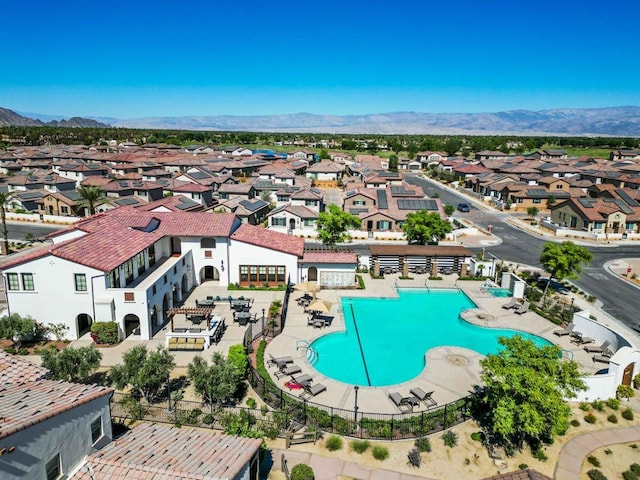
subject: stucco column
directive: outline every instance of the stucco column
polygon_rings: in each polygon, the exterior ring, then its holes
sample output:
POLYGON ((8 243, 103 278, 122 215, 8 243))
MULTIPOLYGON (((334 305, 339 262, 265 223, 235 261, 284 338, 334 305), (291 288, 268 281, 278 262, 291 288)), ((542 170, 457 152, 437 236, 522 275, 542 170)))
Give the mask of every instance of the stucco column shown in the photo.
POLYGON ((437 276, 438 274, 438 267, 437 260, 435 259, 433 259, 431 265, 431 276, 437 276))
POLYGON ((468 276, 468 266, 466 263, 462 263, 461 265, 460 272, 460 277, 464 277, 468 276))
POLYGON ((376 276, 380 276, 380 267, 378 259, 374 260, 374 275, 376 276))

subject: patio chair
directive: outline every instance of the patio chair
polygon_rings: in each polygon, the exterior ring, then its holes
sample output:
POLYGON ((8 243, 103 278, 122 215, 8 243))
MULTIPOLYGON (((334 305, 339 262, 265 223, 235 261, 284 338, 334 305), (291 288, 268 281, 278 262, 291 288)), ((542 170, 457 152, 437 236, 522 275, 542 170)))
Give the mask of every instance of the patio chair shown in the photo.
POLYGON ((598 362, 601 363, 609 364, 611 359, 607 356, 603 355, 593 355, 592 358, 593 362, 596 363, 598 362))
POLYGON ((577 344, 578 345, 583 345, 593 343, 596 341, 593 338, 586 336, 579 332, 574 332, 574 335, 572 335, 572 342, 577 344))
POLYGON ((304 374, 297 377, 292 377, 292 382, 303 387, 309 386, 313 380, 313 378, 308 374, 304 374))
POLYGON ((291 356, 275 357, 271 354, 269 354, 269 358, 267 361, 267 365, 273 365, 278 367, 279 369, 282 368, 288 364, 294 362, 293 358, 291 356))
POLYGON ((563 329, 555 330, 553 333, 554 335, 562 337, 562 336, 571 335, 575 327, 575 323, 570 323, 563 329))
POLYGON ((410 401, 410 397, 404 397, 397 392, 394 392, 389 394, 390 399, 396 406, 399 410, 404 411, 413 411, 413 406, 410 401))
POLYGON ((306 399, 314 397, 327 389, 326 385, 320 384, 316 384, 312 386, 308 385, 304 387, 304 391, 299 395, 299 399, 300 398, 306 399))
POLYGON ((589 353, 593 353, 604 354, 610 351, 609 347, 611 346, 611 342, 607 340, 600 345, 599 346, 595 345, 588 345, 584 347, 584 350, 589 353))
POLYGON ((427 408, 438 405, 437 403, 432 397, 433 391, 429 392, 424 392, 420 387, 415 387, 410 389, 410 393, 415 397, 424 403, 427 408))
POLYGON ((299 366, 295 365, 290 365, 292 366, 284 366, 274 373, 275 377, 279 379, 282 378, 286 376, 290 376, 301 372, 301 368, 299 366))
POLYGON ((520 304, 517 298, 512 298, 507 304, 503 304, 502 307, 504 309, 509 309, 516 308, 520 306, 520 304))
POLYGON ((529 311, 530 302, 526 301, 523 304, 516 308, 515 307, 514 313, 521 315, 529 311))

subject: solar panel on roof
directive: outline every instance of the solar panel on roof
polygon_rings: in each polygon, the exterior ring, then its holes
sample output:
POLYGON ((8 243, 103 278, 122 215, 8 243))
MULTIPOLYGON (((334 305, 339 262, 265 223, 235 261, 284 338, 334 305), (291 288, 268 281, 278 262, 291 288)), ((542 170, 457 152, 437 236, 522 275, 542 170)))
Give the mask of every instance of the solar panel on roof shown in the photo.
MULTIPOLYGON (((632 206, 639 206, 640 204, 625 191, 621 189, 616 189, 615 191, 616 193, 621 199, 625 201, 627 205, 632 206)), ((636 193, 637 195, 637 190, 636 193)))
POLYGON ((375 193, 377 193, 378 207, 380 209, 388 209, 388 203, 386 195, 386 191, 384 189, 380 189, 375 193))
POLYGON ((124 181, 121 181, 117 183, 120 185, 118 186, 123 187, 128 187, 128 182, 124 181))
POLYGON ((252 211, 252 212, 264 207, 264 206, 268 204, 264 201, 260 199, 253 201, 247 200, 243 200, 238 203, 247 209, 247 210, 252 211))
POLYGON ((633 211, 623 200, 619 199, 612 199, 613 203, 614 203, 619 207, 622 212, 628 215, 633 213, 633 211))
POLYGON ((593 208, 592 202, 591 199, 583 198, 579 198, 578 201, 584 208, 593 208))
POLYGON ((438 205, 437 201, 429 199, 400 199, 397 201, 398 209, 403 210, 419 210, 438 211, 438 205))
POLYGON ((132 197, 126 197, 121 199, 115 200, 116 204, 124 206, 125 205, 130 205, 139 204, 138 200, 132 197))

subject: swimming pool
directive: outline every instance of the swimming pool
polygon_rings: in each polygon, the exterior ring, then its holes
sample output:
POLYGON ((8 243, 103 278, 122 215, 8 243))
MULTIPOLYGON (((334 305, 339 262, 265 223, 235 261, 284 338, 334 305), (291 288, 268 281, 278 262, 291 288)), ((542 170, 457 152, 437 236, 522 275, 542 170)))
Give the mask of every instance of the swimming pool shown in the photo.
POLYGON ((510 290, 506 288, 490 287, 486 289, 491 295, 495 297, 502 298, 510 297, 512 294, 510 290))
POLYGON ((405 382, 419 375, 425 367, 425 354, 429 349, 440 346, 458 346, 476 351, 484 355, 498 351, 500 347, 496 339, 501 336, 509 337, 519 334, 534 341, 537 345, 549 345, 547 341, 537 336, 513 330, 484 328, 468 323, 460 318, 460 312, 476 306, 464 293, 457 290, 433 290, 399 289, 399 299, 377 298, 355 298, 343 297, 342 305, 346 328, 346 332, 334 332, 316 339, 309 348, 309 359, 319 372, 333 379, 354 385, 373 386, 383 386, 405 382))

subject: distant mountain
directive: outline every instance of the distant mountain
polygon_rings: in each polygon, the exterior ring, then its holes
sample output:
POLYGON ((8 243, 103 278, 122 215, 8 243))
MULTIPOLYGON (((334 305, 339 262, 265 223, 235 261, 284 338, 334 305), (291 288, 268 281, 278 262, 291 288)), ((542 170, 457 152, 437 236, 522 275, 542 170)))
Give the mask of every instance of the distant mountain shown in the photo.
POLYGON ((77 117, 66 119, 51 115, 45 117, 52 118, 62 118, 60 119, 53 119, 45 122, 41 120, 21 115, 11 110, 0 107, 0 126, 43 126, 76 127, 99 128, 109 127, 109 125, 92 119, 77 117))
POLYGON ((94 117, 90 119, 74 117, 68 120, 57 120, 60 116, 29 114, 38 118, 51 119, 47 122, 19 115, 13 111, 0 108, 0 125, 39 125, 93 127, 110 126, 136 128, 196 130, 255 131, 297 133, 307 132, 357 134, 407 134, 530 135, 621 136, 640 137, 640 106, 581 109, 553 109, 537 111, 518 110, 490 113, 434 113, 400 112, 360 115, 322 115, 307 113, 276 115, 237 116, 231 115, 207 116, 151 117, 125 119, 94 117))
POLYGON ((519 110, 491 113, 437 113, 399 112, 363 115, 320 115, 308 113, 250 116, 201 116, 133 118, 124 120, 112 119, 109 123, 121 127, 165 129, 252 131, 291 132, 398 134, 470 134, 485 135, 498 134, 585 135, 640 136, 640 106, 588 109, 557 109, 536 111, 519 110))

